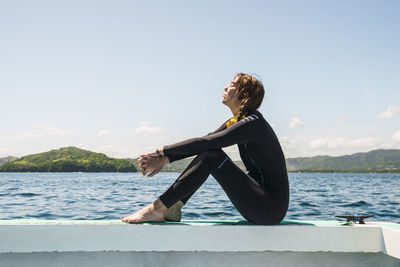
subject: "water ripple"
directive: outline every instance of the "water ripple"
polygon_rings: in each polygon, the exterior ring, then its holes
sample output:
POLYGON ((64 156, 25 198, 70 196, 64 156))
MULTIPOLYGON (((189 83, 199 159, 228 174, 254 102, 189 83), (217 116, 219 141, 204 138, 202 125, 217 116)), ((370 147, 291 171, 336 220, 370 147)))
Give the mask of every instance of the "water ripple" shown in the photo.
POLYGON ((318 206, 307 202, 303 202, 299 204, 300 206, 309 207, 314 207, 318 206))
POLYGON ((19 193, 13 194, 13 196, 17 196, 28 197, 40 196, 41 194, 26 192, 28 193, 19 193))
MULTIPOLYGON (((0 173, 0 219, 38 218, 43 219, 90 219, 99 220, 118 219, 146 206, 163 193, 178 177, 180 173, 160 173, 150 179, 143 177, 139 173, 0 173)), ((335 215, 348 214, 375 214, 369 221, 388 221, 400 223, 400 174, 310 174, 302 173, 300 174, 289 174, 290 194, 289 208, 285 219, 320 220, 335 220, 335 215)), ((182 210, 183 219, 243 219, 219 185, 211 176, 191 198, 182 210)))
POLYGON ((373 205, 364 201, 357 201, 359 202, 354 202, 349 204, 345 204, 342 206, 347 207, 360 207, 371 206, 373 205))

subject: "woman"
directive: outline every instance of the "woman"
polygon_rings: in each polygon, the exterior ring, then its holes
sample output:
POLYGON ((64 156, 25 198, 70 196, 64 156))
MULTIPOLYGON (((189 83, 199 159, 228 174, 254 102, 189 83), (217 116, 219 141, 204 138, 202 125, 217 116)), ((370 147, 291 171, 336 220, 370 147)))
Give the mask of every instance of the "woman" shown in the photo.
POLYGON ((256 224, 269 225, 278 224, 285 216, 288 208, 289 198, 289 185, 284 155, 278 140, 273 130, 257 109, 261 105, 264 95, 264 89, 262 83, 248 74, 238 73, 229 86, 225 86, 222 102, 231 109, 233 117, 224 123, 213 132, 203 137, 190 139, 170 145, 165 146, 153 153, 142 155, 138 162, 143 174, 149 173, 149 177, 158 173, 165 164, 191 156, 197 155, 167 191, 151 204, 139 211, 127 217, 121 217, 123 222, 137 223, 141 222, 180 221, 182 207, 211 174, 222 187, 233 204, 243 217, 256 224), (238 144, 241 158, 248 172, 243 172, 220 148, 238 144))

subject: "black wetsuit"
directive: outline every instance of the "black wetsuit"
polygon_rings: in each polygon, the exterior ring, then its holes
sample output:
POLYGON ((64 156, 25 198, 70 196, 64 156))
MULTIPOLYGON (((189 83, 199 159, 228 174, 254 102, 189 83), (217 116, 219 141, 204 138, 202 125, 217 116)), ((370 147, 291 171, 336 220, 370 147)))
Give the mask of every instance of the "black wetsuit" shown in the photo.
POLYGON ((195 155, 198 155, 194 159, 165 193, 160 196, 160 200, 168 207, 180 200, 185 203, 204 182, 210 174, 215 178, 222 187, 233 204, 243 217, 254 223, 267 225, 278 224, 286 214, 289 202, 289 185, 284 155, 278 140, 274 132, 260 112, 257 111, 249 114, 243 119, 228 128, 223 124, 216 130, 203 137, 194 138, 163 147, 164 155, 168 157, 170 162, 195 155), (238 167, 220 148, 238 144, 241 158, 247 170, 247 174, 238 167))

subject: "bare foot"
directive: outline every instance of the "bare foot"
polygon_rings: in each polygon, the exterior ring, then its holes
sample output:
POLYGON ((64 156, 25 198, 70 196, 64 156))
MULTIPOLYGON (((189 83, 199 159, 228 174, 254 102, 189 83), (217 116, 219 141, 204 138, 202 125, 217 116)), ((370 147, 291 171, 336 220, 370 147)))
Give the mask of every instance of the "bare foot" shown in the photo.
POLYGON ((178 222, 181 220, 181 215, 182 217, 181 210, 181 209, 184 205, 185 204, 181 201, 179 201, 174 204, 174 205, 169 208, 166 215, 165 216, 165 220, 169 221, 178 222))
POLYGON ((164 205, 164 204, 158 199, 148 206, 138 211, 137 212, 126 217, 120 217, 123 222, 135 223, 148 222, 160 222, 165 221, 165 217, 168 210, 164 205))

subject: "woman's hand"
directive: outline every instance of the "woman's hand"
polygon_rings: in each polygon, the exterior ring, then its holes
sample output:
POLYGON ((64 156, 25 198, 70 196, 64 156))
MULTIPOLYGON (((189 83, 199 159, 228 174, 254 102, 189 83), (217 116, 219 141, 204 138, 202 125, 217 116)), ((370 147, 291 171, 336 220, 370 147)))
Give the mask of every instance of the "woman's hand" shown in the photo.
POLYGON ((140 155, 140 157, 138 161, 139 165, 139 167, 141 170, 143 175, 150 174, 146 177, 151 177, 158 173, 162 168, 165 164, 169 163, 169 161, 168 157, 162 155, 162 151, 158 150, 155 152, 143 155, 140 155))

